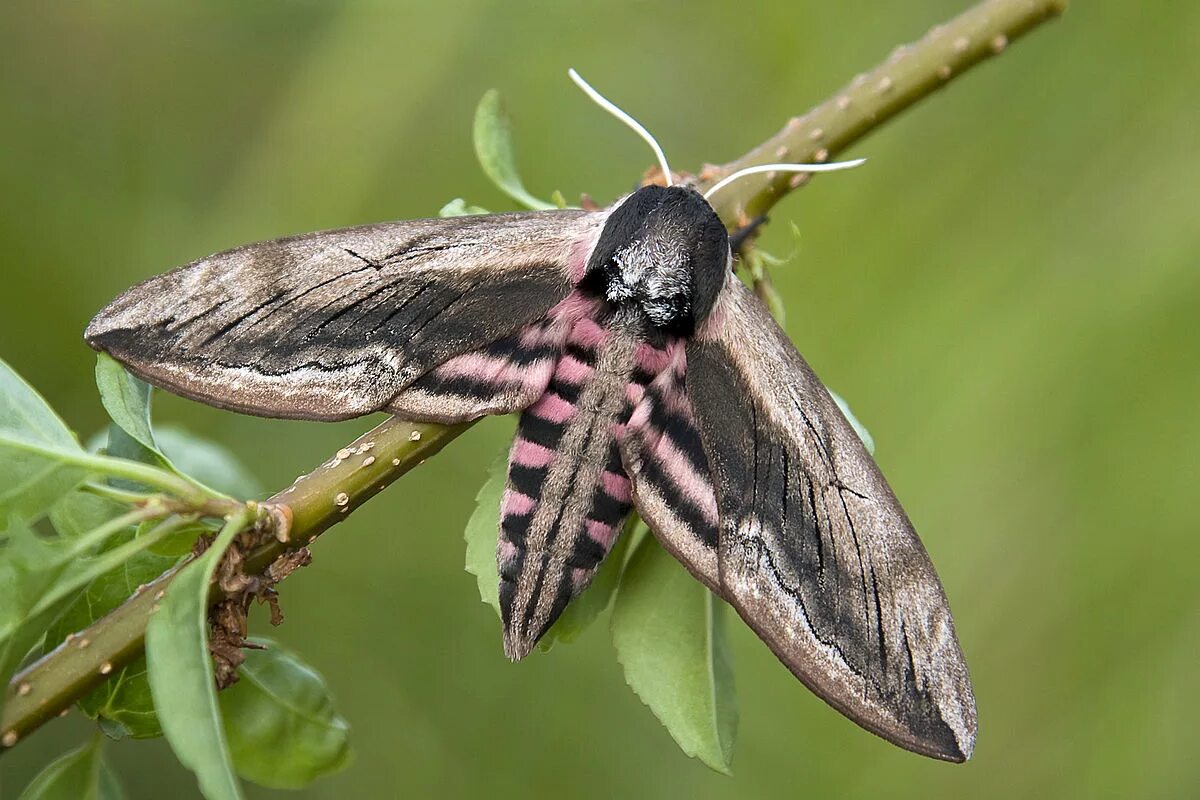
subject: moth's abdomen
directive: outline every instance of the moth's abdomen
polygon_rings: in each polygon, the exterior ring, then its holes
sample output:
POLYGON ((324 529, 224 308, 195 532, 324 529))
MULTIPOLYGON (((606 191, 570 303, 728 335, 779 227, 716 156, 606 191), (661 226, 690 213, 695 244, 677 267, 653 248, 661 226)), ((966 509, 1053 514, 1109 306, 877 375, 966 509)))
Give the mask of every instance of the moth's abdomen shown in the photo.
POLYGON ((587 586, 612 546, 631 505, 629 481, 622 467, 614 433, 629 411, 625 388, 634 370, 635 339, 623 330, 604 328, 591 319, 582 319, 572 327, 545 394, 522 414, 510 456, 508 485, 504 496, 498 551, 501 608, 505 629, 505 652, 514 659, 525 656, 575 596, 587 586))

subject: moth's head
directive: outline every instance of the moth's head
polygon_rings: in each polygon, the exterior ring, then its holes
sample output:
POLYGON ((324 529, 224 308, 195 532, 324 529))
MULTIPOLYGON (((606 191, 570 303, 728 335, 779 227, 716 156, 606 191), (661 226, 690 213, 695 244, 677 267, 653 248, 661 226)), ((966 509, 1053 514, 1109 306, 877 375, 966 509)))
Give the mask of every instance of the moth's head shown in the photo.
POLYGON ((698 192, 686 186, 646 186, 629 195, 610 215, 590 257, 581 287, 618 306, 641 309, 651 326, 671 335, 689 335, 707 317, 725 280, 730 262, 729 240, 724 226, 711 206, 698 192))

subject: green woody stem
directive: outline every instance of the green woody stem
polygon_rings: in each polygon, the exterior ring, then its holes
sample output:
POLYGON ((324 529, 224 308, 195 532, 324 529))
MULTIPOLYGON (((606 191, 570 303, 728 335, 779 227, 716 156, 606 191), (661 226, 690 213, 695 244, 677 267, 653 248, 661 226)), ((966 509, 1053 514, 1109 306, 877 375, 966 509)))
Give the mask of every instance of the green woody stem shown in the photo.
MULTIPOLYGON (((974 66, 1005 51, 1016 39, 1066 10, 1066 0, 985 0, 952 20, 932 28, 919 42, 898 46, 884 62, 861 75, 805 114, 789 120, 782 130, 735 161, 701 173, 700 190, 739 169, 770 163, 821 163, 829 160, 892 118, 944 86, 974 66)), ((765 213, 784 196, 810 179, 807 173, 778 172, 746 177, 723 188, 712 198, 715 209, 733 229, 765 213)))

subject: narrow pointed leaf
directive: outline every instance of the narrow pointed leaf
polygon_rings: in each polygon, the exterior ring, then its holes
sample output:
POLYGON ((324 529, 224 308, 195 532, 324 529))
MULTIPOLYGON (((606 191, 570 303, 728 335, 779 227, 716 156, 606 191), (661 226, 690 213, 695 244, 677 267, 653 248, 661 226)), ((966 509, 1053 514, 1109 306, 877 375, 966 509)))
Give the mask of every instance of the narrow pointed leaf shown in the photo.
POLYGON ((473 137, 477 157, 484 172, 506 195, 527 208, 535 210, 547 210, 557 208, 554 204, 539 199, 531 195, 523 185, 516 168, 510 120, 498 91, 493 89, 485 93, 477 108, 474 122, 473 137))
POLYGON ((31 520, 43 513, 56 501, 84 479, 87 471, 55 457, 53 451, 83 452, 75 436, 39 394, 6 363, 0 359, 0 530, 4 527, 12 513, 31 520))
POLYGON ((868 452, 873 455, 875 451, 875 442, 869 431, 856 417, 851 410, 847 402, 837 393, 829 390, 830 395, 837 405, 846 419, 852 426, 868 452))
POLYGON ((723 605, 650 536, 645 536, 637 546, 622 576, 611 618, 612 636, 627 682, 660 720, 683 751, 717 771, 728 774, 736 730, 737 714, 732 674, 722 626, 723 605))
POLYGON ((102 404, 116 427, 110 430, 107 451, 109 455, 149 463, 158 463, 169 467, 169 462, 156 443, 151 427, 150 416, 151 386, 131 374, 116 360, 103 353, 98 356, 95 371, 96 382, 102 404))

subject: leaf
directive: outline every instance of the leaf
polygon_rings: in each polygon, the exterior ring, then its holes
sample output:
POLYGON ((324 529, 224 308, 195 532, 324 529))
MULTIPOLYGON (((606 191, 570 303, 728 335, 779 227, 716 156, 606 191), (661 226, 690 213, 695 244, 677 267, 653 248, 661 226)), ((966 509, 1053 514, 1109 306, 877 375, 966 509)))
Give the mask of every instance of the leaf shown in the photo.
POLYGON ((477 108, 474 120, 473 136, 476 155, 484 172, 498 188, 519 204, 532 210, 547 210, 557 208, 554 204, 539 199, 531 195, 524 187, 516 169, 511 129, 511 122, 505 109, 499 92, 493 88, 484 94, 477 108))
POLYGON ((100 767, 98 800, 126 800, 126 795, 115 773, 107 762, 101 758, 100 767))
POLYGON ((164 734, 180 762, 195 773, 202 793, 209 800, 226 800, 243 797, 233 770, 216 695, 213 668, 208 648, 207 598, 211 581, 221 556, 248 521, 248 513, 233 514, 205 554, 183 569, 170 585, 158 611, 151 616, 146 629, 146 652, 152 696, 164 734))
MULTIPOLYGON (((121 364, 106 354, 100 354, 97 361, 96 380, 103 404, 114 423, 109 428, 106 450, 107 455, 161 466, 177 474, 187 476, 205 487, 212 487, 223 493, 244 497, 263 493, 262 487, 226 448, 198 437, 179 427, 168 427, 156 433, 152 430, 150 412, 151 387, 125 370, 121 364)), ((127 482, 117 482, 131 489, 127 482)))
POLYGON ((875 443, 867 428, 856 418, 846 401, 839 394, 827 389, 832 398, 838 406, 842 413, 853 428, 862 442, 868 453, 873 455, 875 451, 875 443))
POLYGON ((729 774, 737 721, 736 701, 728 651, 724 639, 722 620, 724 606, 711 592, 683 569, 651 536, 643 536, 623 573, 611 619, 613 641, 627 682, 654 713, 686 754, 697 758, 716 771, 729 774))
POLYGON ((246 652, 246 660, 239 668, 240 681, 219 694, 226 734, 235 767, 241 776, 260 785, 275 788, 302 788, 317 778, 343 769, 350 762, 349 725, 334 709, 332 698, 322 676, 296 656, 272 641, 254 639, 267 649, 246 652))
MULTIPOLYGON (((8 525, 8 538, 0 554, 0 685, 6 686, 23 658, 42 639, 46 629, 71 599, 65 598, 34 612, 63 574, 72 567, 70 560, 62 558, 64 541, 43 539, 15 517, 8 525)), ((0 704, 6 694, 0 693, 0 704)))
POLYGON ((56 452, 81 453, 82 449, 73 434, 39 394, 30 386, 4 361, 0 359, 0 530, 6 525, 11 515, 15 514, 27 520, 35 519, 84 479, 87 471, 56 457, 56 452))
POLYGON ((46 613, 60 611, 96 578, 118 567, 137 554, 163 539, 182 523, 176 520, 165 522, 148 533, 86 558, 85 554, 108 541, 146 512, 134 510, 74 539, 42 539, 16 522, 10 523, 13 533, 0 561, 0 583, 0 606, 5 612, 0 618, 0 644, 21 627, 28 627, 32 618, 41 620, 46 613))
POLYGON ((156 437, 161 449, 170 459, 176 470, 220 492, 243 499, 265 495, 265 490, 260 481, 251 473, 234 453, 223 445, 201 437, 179 426, 166 425, 157 429, 156 437))
POLYGON ((167 525, 101 552, 91 558, 83 558, 83 554, 106 542, 136 518, 138 512, 130 512, 74 539, 40 537, 18 520, 10 521, 8 542, 0 553, 0 685, 6 685, 26 654, 45 638, 57 620, 91 582, 118 567, 167 535, 172 529, 167 525))
POLYGON ((42 770, 24 790, 18 800, 122 800, 124 794, 111 771, 104 762, 101 750, 102 739, 94 737, 90 742, 61 756, 42 770))
POLYGON ((488 471, 488 477, 476 496, 476 505, 467 523, 464 533, 466 544, 466 571, 476 576, 481 600, 491 606, 500 615, 498 591, 499 578, 496 557, 500 505, 507 478, 508 453, 506 452, 493 462, 488 471))
MULTIPOLYGON (((146 660, 142 657, 111 675, 102 683, 78 701, 78 706, 87 717, 98 721, 109 738, 153 738, 161 735, 161 728, 156 715, 146 674, 146 660)), ((142 584, 149 583, 178 562, 178 557, 165 557, 155 554, 151 548, 135 555, 116 568, 94 579, 47 633, 46 650, 50 649, 71 633, 84 629, 128 599, 142 584)), ((113 539, 110 544, 119 546, 133 539, 134 531, 130 529, 113 539)))
POLYGON ((127 507, 115 501, 76 489, 59 500, 49 511, 48 515, 51 523, 60 536, 75 539, 87 532, 96 528, 127 511, 127 507))
POLYGON ((444 205, 438 212, 438 216, 444 218, 492 213, 481 207, 473 205, 467 205, 463 198, 455 198, 444 205))
POLYGON ((97 358, 95 377, 102 404, 117 428, 110 429, 107 449, 108 455, 149 463, 158 463, 170 468, 170 463, 160 450, 155 440, 150 421, 150 406, 151 386, 132 375, 119 362, 102 352, 97 358))

